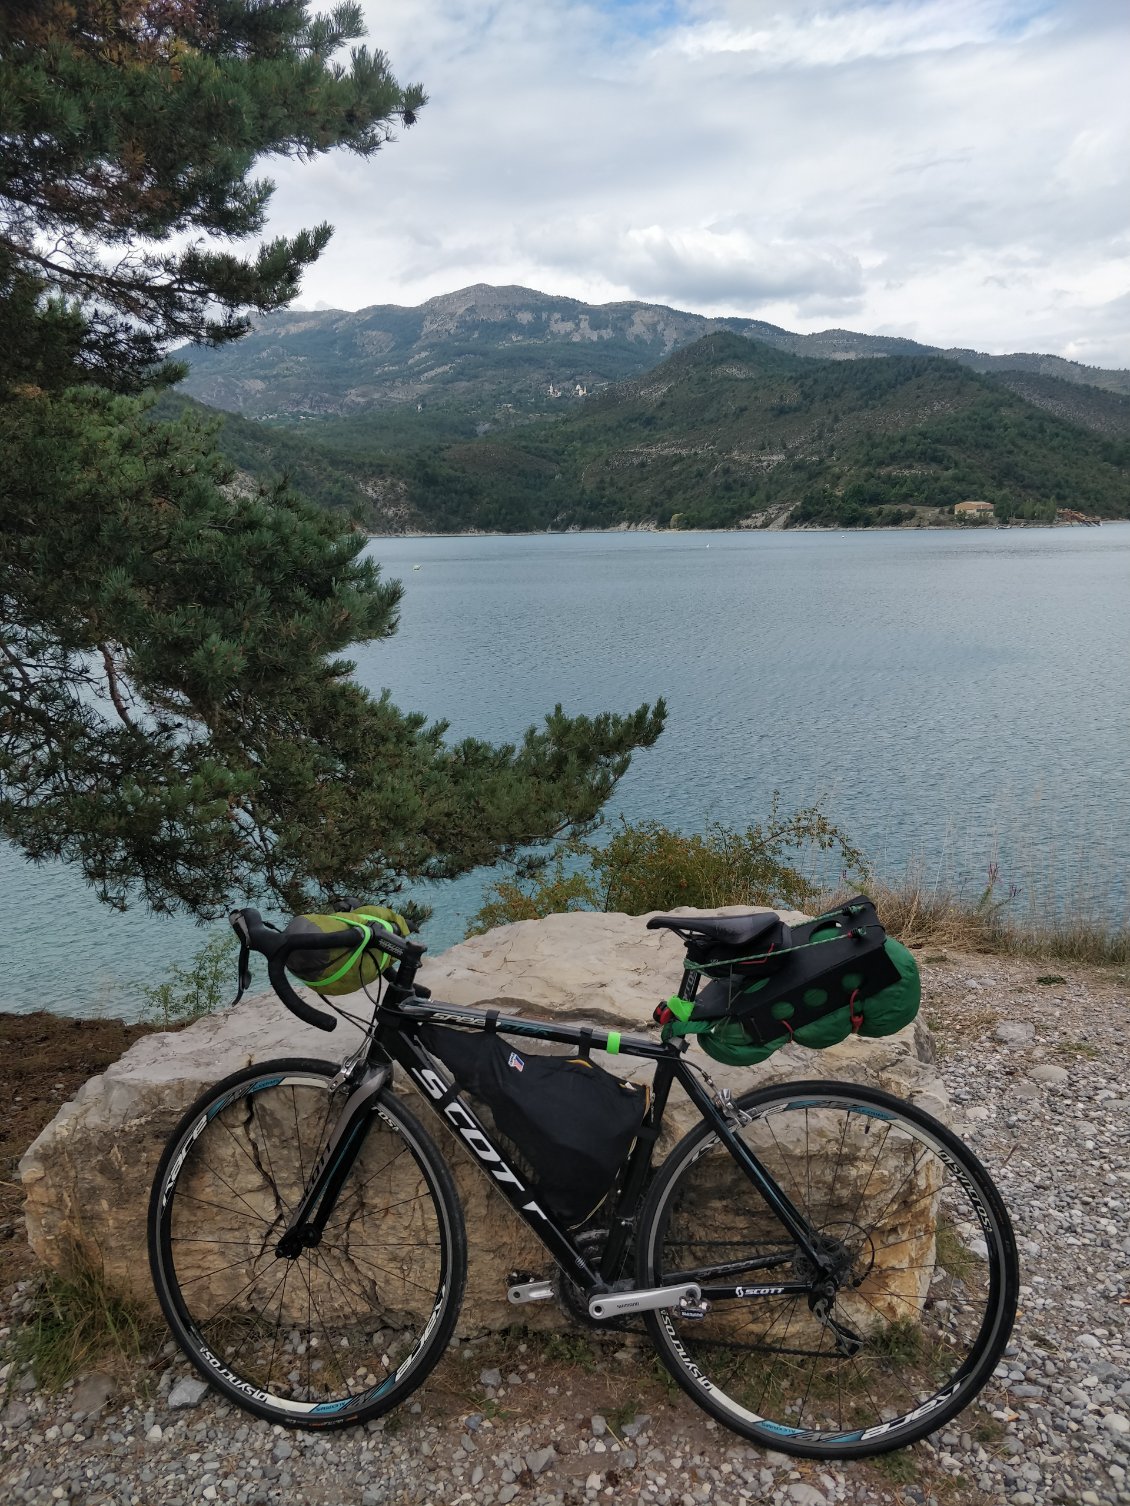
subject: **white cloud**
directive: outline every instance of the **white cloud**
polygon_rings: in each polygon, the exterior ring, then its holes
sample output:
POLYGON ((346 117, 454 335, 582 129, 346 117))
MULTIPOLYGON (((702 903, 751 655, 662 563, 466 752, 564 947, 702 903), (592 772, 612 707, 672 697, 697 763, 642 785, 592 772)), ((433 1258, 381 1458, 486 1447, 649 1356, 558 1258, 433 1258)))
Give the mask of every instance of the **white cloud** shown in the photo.
POLYGON ((415 0, 373 0, 366 7, 372 42, 388 52, 401 79, 422 79, 432 98, 417 127, 366 164, 340 155, 309 165, 279 163, 273 230, 330 219, 338 234, 304 284, 304 300, 354 308, 377 302, 410 303, 475 282, 518 283, 589 299, 636 297, 710 312, 749 315, 804 330, 831 323, 992 350, 1043 349, 1130 367, 1126 257, 1130 236, 1130 94, 1124 82, 1130 16, 1121 0, 824 0, 684 0, 578 4, 571 0, 415 0))

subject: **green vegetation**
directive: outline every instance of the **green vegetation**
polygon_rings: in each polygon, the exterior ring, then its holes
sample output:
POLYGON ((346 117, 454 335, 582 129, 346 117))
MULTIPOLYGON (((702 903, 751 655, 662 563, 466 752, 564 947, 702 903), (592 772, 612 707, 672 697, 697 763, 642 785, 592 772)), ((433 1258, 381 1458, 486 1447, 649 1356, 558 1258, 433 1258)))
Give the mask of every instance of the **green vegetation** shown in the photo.
POLYGON ((505 426, 533 415, 551 414, 578 404, 578 387, 588 392, 640 375, 676 346, 687 345, 718 325, 759 338, 791 338, 777 327, 749 319, 710 320, 698 315, 628 303, 602 308, 525 289, 478 286, 432 299, 421 307, 376 306, 355 312, 306 312, 267 317, 239 348, 196 352, 186 389, 203 402, 268 420, 358 418, 361 432, 415 445, 422 428, 434 437, 433 423, 450 426, 450 437, 473 437, 477 425, 505 426))
POLYGON ((367 440, 412 449, 425 437, 471 437, 482 425, 505 429, 537 415, 559 414, 577 406, 582 396, 643 375, 672 352, 720 330, 740 334, 788 354, 849 365, 864 359, 942 357, 984 373, 1081 424, 1125 434, 1130 407, 1119 395, 1130 394, 1130 372, 1104 370, 1042 355, 987 356, 971 350, 942 351, 910 340, 833 330, 803 337, 762 321, 739 318, 713 319, 657 305, 628 302, 597 306, 524 288, 479 285, 433 298, 415 309, 378 304, 352 313, 334 309, 267 316, 240 346, 198 351, 193 356, 187 390, 206 403, 273 422, 309 418, 332 427, 336 418, 356 419, 367 440))
POLYGON ((601 910, 636 914, 685 906, 707 909, 730 904, 773 905, 796 908, 815 902, 819 892, 818 882, 796 865, 795 854, 834 853, 837 870, 860 870, 864 859, 815 805, 783 816, 775 795, 766 821, 739 832, 715 823, 702 836, 678 834, 657 822, 621 823, 607 843, 599 847, 576 842, 560 850, 550 874, 497 882, 473 920, 469 934, 476 934, 511 920, 536 918, 567 910, 601 910))
POLYGON ((234 991, 234 962, 237 946, 235 935, 229 932, 216 935, 199 949, 188 967, 174 966, 169 979, 157 985, 140 985, 139 991, 145 1003, 144 1018, 158 1024, 165 1030, 192 1022, 222 1008, 234 991))
POLYGON ((329 61, 343 46, 365 35, 358 4, 342 4, 329 16, 310 16, 305 3, 262 5, 250 0, 200 0, 192 5, 156 6, 145 0, 46 0, 6 7, 0 24, 0 283, 3 377, 11 400, 11 384, 57 387, 65 374, 121 391, 149 387, 171 341, 195 339, 219 346, 247 332, 251 314, 282 308, 295 298, 302 270, 319 256, 333 233, 327 224, 261 244, 250 257, 214 247, 188 231, 232 242, 261 233, 274 184, 249 177, 256 158, 265 153, 314 157, 340 146, 368 158, 390 139, 394 124, 411 125, 425 100, 419 84, 401 88, 382 54, 355 47, 348 68, 329 61))
MULTIPOLYGON (((973 497, 993 503, 996 521, 1052 521, 1061 506, 1101 518, 1130 514, 1130 398, 1101 393, 1104 411, 1126 408, 1124 428, 1096 432, 942 357, 898 356, 862 361, 802 359, 763 341, 722 330, 682 350, 646 375, 607 389, 549 420, 528 410, 487 427, 458 406, 327 419, 292 430, 231 420, 217 441, 234 463, 261 477, 283 467, 326 505, 345 507, 378 531, 413 526, 443 531, 596 528, 626 523, 677 528, 760 526, 781 518, 790 526, 856 527, 951 523, 954 504, 973 497)), ((1059 383, 1071 396, 1087 390, 1059 383)))
MULTIPOLYGON (((400 87, 382 54, 355 47, 343 66, 334 54, 363 34, 359 6, 346 4, 319 18, 304 4, 219 0, 155 7, 142 0, 55 0, 5 9, 0 24, 0 443, 5 457, 0 495, 0 833, 31 858, 75 861, 103 901, 214 916, 237 898, 269 899, 292 914, 348 894, 392 896, 416 879, 442 879, 590 828, 636 749, 652 744, 663 726, 663 703, 623 716, 567 717, 559 707, 517 745, 446 741, 446 730, 363 692, 350 678, 349 646, 394 633, 400 594, 362 554, 366 541, 337 509, 355 505, 355 482, 315 457, 301 479, 319 474, 333 511, 296 496, 282 474, 248 487, 214 449, 212 428, 188 409, 163 422, 152 400, 182 369, 161 359, 178 338, 223 345, 246 332, 251 315, 285 307, 331 234, 324 224, 237 256, 226 244, 261 232, 273 185, 250 175, 263 153, 313 157, 339 145, 367 159, 424 104, 420 86, 400 87)), ((227 442, 256 451, 252 435, 232 429, 227 442)), ((296 446, 283 444, 288 470, 301 470, 296 446)))
POLYGON ((887 1480, 896 1485, 909 1484, 919 1479, 919 1466, 913 1454, 907 1449, 880 1455, 869 1461, 871 1467, 887 1480))
MULTIPOLYGON (((949 947, 957 950, 1043 958, 1088 965, 1121 967, 1130 962, 1130 930, 1124 925, 1103 923, 1090 913, 1078 914, 1067 904, 1030 901, 1024 913, 1015 907, 1019 894, 1010 887, 1007 898, 998 897, 996 877, 979 894, 971 895, 958 883, 944 879, 926 881, 918 865, 911 865, 901 879, 882 879, 870 874, 866 886, 890 932, 911 947, 949 947)), ((1048 974, 1036 979, 1037 983, 1065 982, 1061 976, 1048 974)))
POLYGON ((135 1379, 152 1355, 160 1329, 158 1323, 108 1287, 100 1273, 82 1267, 68 1277, 47 1270, 41 1278, 31 1311, 14 1330, 4 1358, 11 1361, 11 1381, 30 1366, 40 1387, 55 1392, 95 1363, 121 1370, 123 1378, 135 1379))
MULTIPOLYGON (((764 905, 820 912, 862 888, 874 900, 888 932, 912 948, 931 948, 923 960, 933 966, 949 960, 935 948, 1056 959, 1077 964, 1122 967, 1130 963, 1130 929, 1067 912, 1051 904, 1013 915, 1019 892, 1014 885, 1002 886, 996 865, 991 866, 986 882, 973 894, 955 882, 926 881, 917 865, 910 865, 900 881, 877 877, 864 855, 814 806, 783 816, 775 798, 767 820, 739 833, 717 823, 700 836, 676 832, 655 822, 621 823, 603 847, 576 840, 559 845, 551 862, 529 863, 513 877, 495 882, 468 930, 469 936, 506 923, 570 911, 622 911, 633 915, 685 906, 710 909, 726 905, 764 905), (838 887, 830 890, 821 875, 832 868, 842 876, 838 887)), ((1043 974, 1035 982, 1048 985, 1066 982, 1060 974, 1043 974)))

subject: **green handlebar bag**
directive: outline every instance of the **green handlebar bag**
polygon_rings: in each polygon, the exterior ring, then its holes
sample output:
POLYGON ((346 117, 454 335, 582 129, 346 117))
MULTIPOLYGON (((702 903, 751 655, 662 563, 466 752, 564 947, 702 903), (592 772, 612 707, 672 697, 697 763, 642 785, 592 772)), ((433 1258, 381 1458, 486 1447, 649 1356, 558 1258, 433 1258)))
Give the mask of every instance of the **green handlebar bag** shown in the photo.
POLYGON ((289 955, 286 969, 300 981, 322 995, 344 995, 358 991, 375 981, 392 960, 379 949, 380 935, 385 932, 407 936, 410 930, 403 917, 387 907, 367 906, 361 908, 334 914, 304 914, 293 918, 286 927, 284 934, 289 937, 319 934, 332 934, 351 926, 364 933, 360 945, 351 939, 348 944, 336 949, 297 950, 289 955))

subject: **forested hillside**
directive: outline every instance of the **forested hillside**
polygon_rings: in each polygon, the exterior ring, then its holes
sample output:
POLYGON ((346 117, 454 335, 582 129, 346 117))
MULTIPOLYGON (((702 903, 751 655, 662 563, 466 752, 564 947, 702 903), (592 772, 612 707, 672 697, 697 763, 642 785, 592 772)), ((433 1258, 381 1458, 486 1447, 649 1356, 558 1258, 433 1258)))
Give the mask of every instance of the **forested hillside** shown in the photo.
POLYGON ((680 351, 644 376, 609 388, 562 418, 455 440, 436 427, 414 444, 383 441, 367 418, 306 425, 296 432, 231 420, 220 437, 223 448, 243 471, 262 476, 283 463, 298 486, 329 506, 346 506, 377 532, 558 529, 630 525, 667 527, 849 526, 950 522, 954 503, 973 498, 992 502, 998 518, 1049 520, 1064 506, 1107 518, 1130 516, 1130 441, 1120 424, 1122 399, 1103 393, 1112 415, 1112 433, 1095 433, 951 361, 929 355, 856 361, 805 359, 729 332, 717 332, 680 351))

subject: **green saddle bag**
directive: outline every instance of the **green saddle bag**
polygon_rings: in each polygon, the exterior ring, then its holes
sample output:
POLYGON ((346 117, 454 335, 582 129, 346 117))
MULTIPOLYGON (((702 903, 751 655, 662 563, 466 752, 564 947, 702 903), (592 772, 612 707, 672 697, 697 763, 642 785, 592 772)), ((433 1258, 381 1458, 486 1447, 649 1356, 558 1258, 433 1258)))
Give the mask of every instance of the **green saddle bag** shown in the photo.
POLYGON ((914 956, 899 942, 888 937, 870 900, 862 896, 799 927, 781 927, 772 947, 743 958, 725 956, 698 964, 711 981, 700 989, 693 1005, 676 997, 666 1002, 673 1017, 664 1027, 663 1038, 695 1035, 703 1049, 717 1061, 732 1065, 755 1065, 793 1040, 812 1049, 827 1049, 855 1033, 872 1038, 893 1034, 916 1018, 921 998, 920 976, 914 956))

